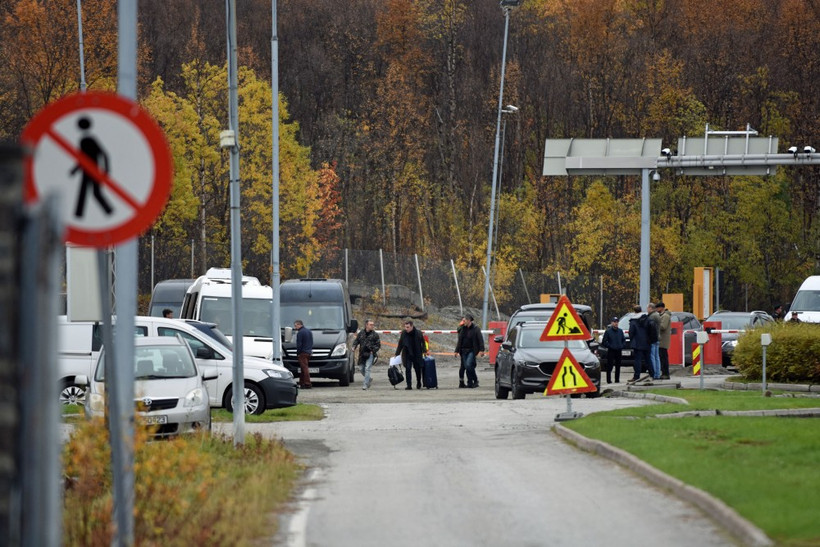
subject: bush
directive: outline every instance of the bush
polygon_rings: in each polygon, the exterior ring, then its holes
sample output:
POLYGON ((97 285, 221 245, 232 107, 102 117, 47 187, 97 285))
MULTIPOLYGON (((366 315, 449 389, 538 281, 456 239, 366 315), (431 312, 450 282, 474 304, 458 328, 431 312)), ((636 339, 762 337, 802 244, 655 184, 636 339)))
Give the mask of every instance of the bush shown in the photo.
POLYGON ((772 335, 772 342, 767 351, 767 381, 790 383, 805 383, 816 384, 820 383, 820 325, 807 323, 777 323, 747 332, 740 337, 733 353, 732 361, 744 377, 750 380, 762 380, 762 347, 760 343, 760 334, 767 332, 772 335))
MULTIPOLYGON (((276 521, 268 518, 274 508, 288 498, 300 466, 278 441, 263 440, 258 434, 247 437, 245 445, 234 448, 231 439, 206 435, 152 442, 144 429, 138 428, 135 441, 134 545, 196 545, 213 544, 248 545, 261 537, 271 537, 276 521)), ((100 420, 79 425, 64 449, 63 460, 66 482, 63 518, 63 541, 65 545, 106 546, 112 543, 112 481, 108 433, 100 420)))

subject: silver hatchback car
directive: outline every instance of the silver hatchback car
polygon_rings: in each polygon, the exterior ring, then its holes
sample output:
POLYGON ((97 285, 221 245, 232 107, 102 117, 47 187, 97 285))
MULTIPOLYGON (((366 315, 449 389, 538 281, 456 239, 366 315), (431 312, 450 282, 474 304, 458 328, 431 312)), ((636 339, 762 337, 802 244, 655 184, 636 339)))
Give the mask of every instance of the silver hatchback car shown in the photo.
MULTIPOLYGON (((203 376, 199 371, 190 348, 183 340, 177 337, 146 337, 135 339, 134 358, 135 397, 134 402, 138 422, 156 427, 154 434, 161 437, 210 430, 211 422, 209 399, 203 376)), ((106 353, 104 348, 97 362, 95 374, 92 380, 84 379, 89 385, 85 411, 88 417, 102 417, 105 413, 105 365, 106 353)))

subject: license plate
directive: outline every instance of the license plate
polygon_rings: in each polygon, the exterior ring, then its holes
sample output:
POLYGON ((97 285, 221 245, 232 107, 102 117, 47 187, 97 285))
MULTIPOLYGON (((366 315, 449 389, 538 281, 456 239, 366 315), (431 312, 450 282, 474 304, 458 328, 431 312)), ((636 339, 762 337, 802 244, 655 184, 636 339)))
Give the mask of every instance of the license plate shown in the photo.
POLYGON ((632 355, 632 350, 623 350, 621 355, 628 356, 632 355))
POLYGON ((309 373, 313 374, 317 374, 321 371, 320 370, 318 367, 310 367, 309 369, 309 373))
POLYGON ((157 415, 155 416, 143 416, 141 419, 143 424, 148 425, 158 425, 167 424, 168 419, 167 415, 157 415))

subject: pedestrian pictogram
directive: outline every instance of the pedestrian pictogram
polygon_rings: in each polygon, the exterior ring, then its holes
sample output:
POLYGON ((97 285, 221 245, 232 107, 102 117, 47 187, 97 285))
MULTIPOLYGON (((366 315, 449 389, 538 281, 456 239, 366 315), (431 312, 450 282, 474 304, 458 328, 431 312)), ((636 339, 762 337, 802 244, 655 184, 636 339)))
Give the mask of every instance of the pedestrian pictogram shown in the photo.
POLYGON ((591 392, 597 391, 597 388, 579 364, 572 353, 568 348, 565 347, 553 371, 551 378, 543 395, 556 395, 591 392))
POLYGON ((562 295, 557 304, 540 338, 540 341, 557 340, 587 340, 591 338, 589 331, 580 318, 572 305, 566 295, 562 295))
POLYGON ((692 344, 692 353, 693 375, 698 377, 701 373, 701 348, 699 344, 692 344))
POLYGON ((25 167, 25 201, 32 204, 53 193, 60 194, 62 216, 66 226, 66 241, 80 245, 103 247, 122 242, 143 232, 153 223, 164 207, 170 192, 172 177, 172 160, 164 133, 148 113, 133 101, 112 93, 89 92, 70 95, 46 106, 27 125, 20 140, 30 151, 25 167))

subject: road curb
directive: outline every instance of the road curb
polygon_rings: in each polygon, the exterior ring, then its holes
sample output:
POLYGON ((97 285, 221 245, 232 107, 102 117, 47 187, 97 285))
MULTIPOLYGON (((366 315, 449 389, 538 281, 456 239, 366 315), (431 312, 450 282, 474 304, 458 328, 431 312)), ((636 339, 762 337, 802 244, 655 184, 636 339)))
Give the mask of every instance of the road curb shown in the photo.
POLYGON ((764 532, 742 517, 733 509, 721 501, 704 491, 689 485, 657 469, 629 453, 602 441, 590 439, 559 424, 554 424, 551 429, 560 437, 586 451, 594 453, 629 469, 657 486, 667 490, 679 498, 695 506, 734 536, 744 545, 770 546, 775 544, 764 532))

